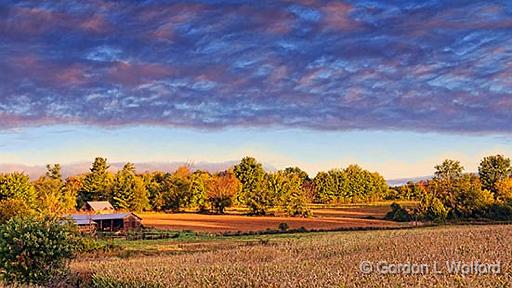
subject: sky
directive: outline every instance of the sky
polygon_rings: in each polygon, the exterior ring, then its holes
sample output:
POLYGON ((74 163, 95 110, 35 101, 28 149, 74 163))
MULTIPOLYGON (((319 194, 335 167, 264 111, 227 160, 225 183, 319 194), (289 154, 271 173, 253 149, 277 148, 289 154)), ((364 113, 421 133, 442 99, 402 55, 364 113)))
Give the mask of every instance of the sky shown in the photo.
POLYGON ((458 159, 471 171, 476 171, 479 160, 486 155, 499 153, 512 156, 512 1, 323 1, 317 0, 279 1, 8 1, 0 0, 0 163, 35 165, 58 162, 63 164, 90 161, 96 156, 104 156, 113 161, 152 162, 227 162, 249 155, 276 169, 298 165, 310 173, 356 163, 389 179, 431 175, 435 164, 446 158, 458 159))

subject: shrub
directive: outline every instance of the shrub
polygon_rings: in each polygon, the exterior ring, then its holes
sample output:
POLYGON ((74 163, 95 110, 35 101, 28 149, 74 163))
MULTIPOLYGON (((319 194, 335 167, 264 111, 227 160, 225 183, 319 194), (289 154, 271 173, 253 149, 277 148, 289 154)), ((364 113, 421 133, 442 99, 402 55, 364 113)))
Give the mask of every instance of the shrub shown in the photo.
POLYGON ((34 212, 23 200, 17 199, 8 199, 0 201, 0 225, 4 224, 14 217, 20 215, 26 215, 30 214, 34 212))
POLYGON ((283 222, 278 225, 278 229, 281 231, 285 231, 289 229, 289 225, 285 222, 283 222))
POLYGON ((66 275, 68 271, 68 266, 69 260, 74 256, 76 247, 79 239, 76 227, 68 222, 64 222, 55 218, 30 216, 16 216, 0 227, 0 272, 5 282, 9 284, 19 283, 20 284, 32 284, 45 286, 50 284, 57 279, 66 275))
POLYGON ((408 222, 412 220, 412 217, 408 210, 404 208, 400 205, 396 203, 392 203, 391 206, 392 211, 391 211, 386 214, 385 219, 400 222, 408 222))

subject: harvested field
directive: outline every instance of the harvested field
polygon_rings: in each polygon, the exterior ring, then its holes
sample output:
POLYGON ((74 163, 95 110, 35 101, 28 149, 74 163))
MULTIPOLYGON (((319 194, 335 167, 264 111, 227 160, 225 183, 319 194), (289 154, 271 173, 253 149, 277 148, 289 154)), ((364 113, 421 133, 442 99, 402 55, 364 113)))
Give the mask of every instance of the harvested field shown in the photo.
POLYGON ((144 225, 159 229, 180 230, 190 230, 200 232, 225 232, 248 231, 260 231, 268 229, 277 229, 280 223, 287 223, 291 229, 303 227, 307 229, 316 229, 331 230, 343 228, 359 228, 376 227, 383 228, 404 226, 395 222, 376 219, 366 219, 350 217, 333 217, 311 218, 279 217, 264 216, 264 217, 232 215, 208 215, 188 213, 165 214, 163 213, 147 213, 138 215, 142 217, 144 225))
POLYGON ((474 226, 448 226, 407 230, 379 231, 336 232, 298 235, 293 238, 264 237, 266 240, 243 246, 235 245, 231 248, 225 243, 220 250, 216 245, 203 246, 207 250, 169 255, 103 259, 99 262, 94 260, 84 260, 73 263, 72 270, 87 275, 86 282, 92 283, 91 287, 512 287, 512 228, 506 225, 474 226), (383 262, 392 264, 407 263, 425 264, 430 267, 424 273, 414 274, 389 273, 383 274, 375 272, 363 273, 360 269, 361 261, 369 261, 374 270, 378 262, 383 262), (474 261, 491 264, 500 263, 500 268, 497 274, 454 273, 449 271, 445 265, 446 261, 459 261, 467 265, 474 261), (439 263, 439 273, 433 270, 434 263, 439 263))

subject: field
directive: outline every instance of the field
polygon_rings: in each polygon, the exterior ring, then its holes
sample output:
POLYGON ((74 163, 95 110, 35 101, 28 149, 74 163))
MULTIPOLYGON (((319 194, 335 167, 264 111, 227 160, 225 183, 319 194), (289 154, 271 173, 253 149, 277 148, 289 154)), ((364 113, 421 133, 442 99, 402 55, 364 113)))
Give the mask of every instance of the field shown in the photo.
POLYGON ((303 227, 309 230, 311 229, 332 230, 348 228, 384 228, 397 227, 404 226, 395 222, 381 220, 390 209, 390 202, 384 202, 371 205, 363 205, 351 204, 332 206, 312 206, 314 218, 279 217, 251 217, 240 215, 245 211, 235 210, 230 210, 230 215, 208 215, 192 213, 177 213, 173 214, 157 213, 144 213, 139 215, 143 220, 145 226, 153 227, 158 229, 183 230, 188 230, 202 232, 213 232, 260 231, 268 229, 276 229, 280 223, 287 223, 291 229, 295 229, 303 227))
POLYGON ((265 236, 243 237, 220 237, 207 240, 191 240, 183 242, 159 241, 139 241, 135 243, 124 242, 140 253, 79 260, 72 264, 72 270, 79 273, 94 287, 510 287, 512 283, 512 228, 506 225, 468 226, 446 226, 400 230, 363 231, 287 234, 265 236), (360 264, 363 260, 375 264, 384 261, 388 263, 414 263, 434 266, 436 262, 440 264, 440 275, 430 270, 420 274, 381 274, 374 272, 367 274, 360 271, 360 264), (449 273, 445 265, 445 261, 479 262, 493 264, 500 262, 500 274, 479 274, 449 273), (149 256, 144 256, 143 250, 149 250, 157 246, 149 256), (173 251, 165 250, 165 247, 175 247, 173 251))

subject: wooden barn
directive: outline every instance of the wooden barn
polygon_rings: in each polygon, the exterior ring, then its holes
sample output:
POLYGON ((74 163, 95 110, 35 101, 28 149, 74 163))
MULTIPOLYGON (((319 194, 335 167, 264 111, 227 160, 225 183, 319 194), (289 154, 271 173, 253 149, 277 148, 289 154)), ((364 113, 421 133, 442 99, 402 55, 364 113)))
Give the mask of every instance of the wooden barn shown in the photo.
POLYGON ((100 231, 112 231, 112 232, 133 230, 141 227, 141 218, 136 215, 132 213, 128 212, 129 213, 120 213, 98 214, 74 214, 70 216, 75 222, 79 226, 80 230, 86 232, 91 228, 91 225, 94 225, 95 230, 100 231))

